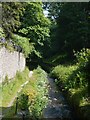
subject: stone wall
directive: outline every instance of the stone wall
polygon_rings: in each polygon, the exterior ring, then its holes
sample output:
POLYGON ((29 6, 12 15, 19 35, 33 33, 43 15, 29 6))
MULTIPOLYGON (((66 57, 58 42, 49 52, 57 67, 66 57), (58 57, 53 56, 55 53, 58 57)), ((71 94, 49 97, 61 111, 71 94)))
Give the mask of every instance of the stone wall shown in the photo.
POLYGON ((4 47, 2 48, 0 48, 0 83, 4 80, 5 76, 8 76, 9 79, 14 77, 15 76, 17 71, 23 71, 25 67, 25 58, 23 54, 15 51, 13 52, 11 52, 4 47))

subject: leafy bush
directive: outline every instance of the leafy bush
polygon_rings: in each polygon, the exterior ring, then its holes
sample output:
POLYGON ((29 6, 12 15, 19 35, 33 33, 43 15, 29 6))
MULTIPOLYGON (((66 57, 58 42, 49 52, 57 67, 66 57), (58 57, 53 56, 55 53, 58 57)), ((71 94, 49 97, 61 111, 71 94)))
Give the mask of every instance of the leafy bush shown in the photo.
POLYGON ((71 76, 72 72, 76 70, 77 68, 77 66, 68 66, 58 65, 60 66, 56 66, 52 71, 51 74, 52 76, 57 78, 58 79, 57 84, 63 83, 65 88, 66 89, 72 86, 72 82, 69 78, 68 80, 69 76, 71 76))
POLYGON ((26 56, 32 52, 34 48, 33 44, 30 44, 29 41, 31 39, 24 37, 14 34, 12 37, 16 45, 20 46, 22 49, 22 51, 25 55, 26 56))
POLYGON ((87 63, 90 62, 90 49, 86 49, 84 48, 79 52, 75 53, 75 55, 77 59, 77 63, 78 67, 82 67, 82 68, 86 67, 87 63))

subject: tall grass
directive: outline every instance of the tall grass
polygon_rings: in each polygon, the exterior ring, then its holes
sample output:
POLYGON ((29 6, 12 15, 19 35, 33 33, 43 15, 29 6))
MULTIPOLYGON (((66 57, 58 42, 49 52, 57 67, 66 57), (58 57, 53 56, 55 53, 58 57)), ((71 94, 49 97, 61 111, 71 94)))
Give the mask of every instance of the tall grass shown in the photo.
POLYGON ((15 78, 14 78, 9 82, 8 78, 7 76, 5 81, 2 85, 2 96, 3 100, 2 101, 2 107, 7 107, 8 105, 11 101, 17 94, 18 90, 20 89, 22 84, 26 81, 29 80, 28 73, 29 75, 29 71, 26 67, 25 70, 22 72, 17 72, 15 78))

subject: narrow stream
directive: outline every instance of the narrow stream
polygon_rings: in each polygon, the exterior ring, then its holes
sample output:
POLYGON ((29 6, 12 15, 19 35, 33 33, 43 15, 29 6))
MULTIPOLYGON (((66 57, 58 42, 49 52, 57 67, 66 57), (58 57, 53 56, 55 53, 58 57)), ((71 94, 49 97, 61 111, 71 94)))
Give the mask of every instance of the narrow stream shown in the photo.
POLYGON ((63 92, 60 92, 57 88, 55 84, 54 79, 48 77, 49 83, 50 84, 49 89, 49 101, 47 107, 44 109, 43 114, 43 118, 52 118, 62 120, 74 120, 72 116, 72 113, 69 106, 68 105, 62 93, 63 92))

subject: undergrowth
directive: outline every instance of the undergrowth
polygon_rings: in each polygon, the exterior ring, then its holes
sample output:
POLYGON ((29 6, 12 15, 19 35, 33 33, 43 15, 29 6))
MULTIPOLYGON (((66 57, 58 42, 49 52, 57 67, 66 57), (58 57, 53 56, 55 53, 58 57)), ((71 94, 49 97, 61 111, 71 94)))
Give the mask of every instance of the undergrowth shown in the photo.
POLYGON ((51 72, 51 76, 55 78, 56 84, 61 88, 63 89, 61 90, 68 92, 68 99, 73 103, 76 108, 79 107, 81 111, 84 111, 83 115, 88 118, 89 117, 90 109, 90 99, 89 101, 90 97, 90 77, 89 73, 90 69, 90 50, 88 49, 82 49, 80 52, 76 53, 75 53, 77 60, 76 64, 74 65, 69 65, 67 66, 63 65, 59 65, 53 68, 53 70, 51 72))
POLYGON ((26 117, 28 117, 36 120, 37 119, 43 118, 42 117, 43 109, 45 108, 48 102, 48 86, 47 88, 48 82, 47 77, 47 73, 39 67, 37 69, 33 70, 33 74, 32 77, 28 78, 28 71, 29 73, 28 69, 27 69, 21 73, 17 73, 16 77, 9 83, 10 82, 6 82, 8 81, 8 77, 6 77, 7 80, 6 81, 3 85, 3 90, 2 88, 3 94, 3 100, 2 109, 4 110, 8 104, 11 100, 16 94, 17 92, 17 97, 14 102, 12 106, 9 109, 8 107, 8 112, 6 113, 5 114, 4 118, 14 118, 15 116, 19 117, 16 115, 23 111, 25 112, 26 117), (20 86, 27 80, 29 80, 29 81, 25 86, 20 86), (17 105, 17 113, 15 113, 16 109, 16 103, 17 105), (19 93, 18 91, 20 88, 21 87, 21 91, 19 93))
POLYGON ((30 79, 29 83, 25 86, 19 94, 18 97, 18 111, 23 111, 21 110, 28 111, 27 116, 28 116, 34 119, 40 119, 38 118, 42 117, 42 112, 45 107, 46 107, 48 100, 47 96, 48 92, 47 86, 48 82, 47 80, 47 76, 46 72, 39 67, 37 69, 33 71, 33 75, 30 79))

